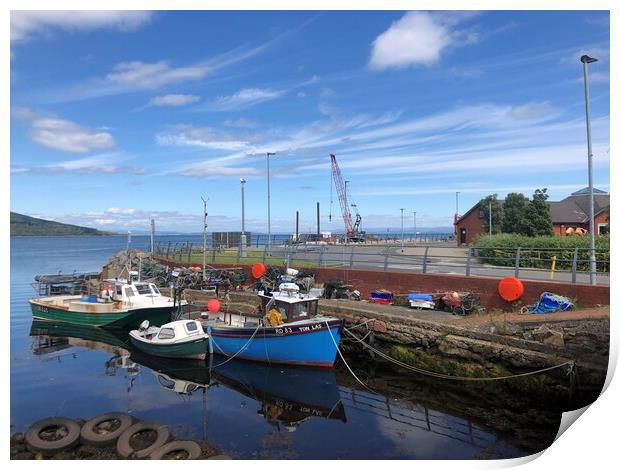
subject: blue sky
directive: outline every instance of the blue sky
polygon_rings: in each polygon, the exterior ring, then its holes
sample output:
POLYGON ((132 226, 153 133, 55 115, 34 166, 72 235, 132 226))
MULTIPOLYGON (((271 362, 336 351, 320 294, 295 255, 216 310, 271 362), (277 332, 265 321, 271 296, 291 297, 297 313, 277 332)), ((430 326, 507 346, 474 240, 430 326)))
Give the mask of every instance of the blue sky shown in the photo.
POLYGON ((411 227, 416 210, 418 227, 450 226, 455 209, 455 191, 459 191, 460 213, 489 193, 532 192, 537 187, 547 187, 553 201, 587 185, 583 82, 580 54, 587 53, 600 59, 590 67, 595 186, 609 191, 609 14, 605 12, 381 12, 11 12, 11 209, 22 213, 110 230, 146 230, 151 216, 162 230, 201 231, 202 195, 209 197, 209 230, 234 230, 240 227, 240 177, 246 178, 246 229, 266 232, 266 151, 277 153, 271 160, 272 232, 293 232, 296 210, 300 211, 302 230, 314 230, 316 201, 322 204, 322 230, 343 230, 337 199, 330 208, 330 152, 335 154, 366 228, 400 227, 400 207, 405 208, 405 227, 411 227))

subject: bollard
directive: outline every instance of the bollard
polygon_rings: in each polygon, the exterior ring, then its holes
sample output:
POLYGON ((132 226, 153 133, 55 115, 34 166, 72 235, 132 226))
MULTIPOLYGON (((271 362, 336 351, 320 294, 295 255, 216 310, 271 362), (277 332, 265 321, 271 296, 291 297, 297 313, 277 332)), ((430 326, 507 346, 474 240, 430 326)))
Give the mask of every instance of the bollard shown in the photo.
POLYGON ((553 257, 552 255, 552 260, 551 269, 549 277, 550 280, 553 280, 554 278, 556 265, 557 257, 555 254, 553 257))
POLYGON ((427 264, 429 247, 427 246, 426 245, 425 250, 423 260, 422 272, 425 273, 427 272, 427 264))
POLYGON ((466 271, 465 275, 468 276, 470 276, 471 270, 471 262, 472 252, 472 248, 469 248, 468 251, 467 256, 466 267, 466 271))
POLYGON ((577 272, 578 252, 579 248, 575 247, 573 255, 572 270, 572 283, 576 283, 577 279, 577 272))
POLYGON ((517 250, 515 258, 515 270, 514 277, 518 278, 519 275, 520 263, 521 247, 518 247, 517 250))

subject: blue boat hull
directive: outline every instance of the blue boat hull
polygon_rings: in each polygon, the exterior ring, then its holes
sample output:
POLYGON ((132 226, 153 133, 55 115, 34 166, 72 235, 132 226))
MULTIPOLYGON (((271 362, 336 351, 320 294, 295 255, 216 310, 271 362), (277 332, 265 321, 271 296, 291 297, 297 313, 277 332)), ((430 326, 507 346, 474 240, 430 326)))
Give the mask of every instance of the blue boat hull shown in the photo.
POLYGON ((289 326, 285 324, 274 328, 270 327, 250 328, 214 327, 210 328, 213 351, 218 354, 244 359, 268 363, 298 365, 321 367, 332 367, 335 360, 344 322, 339 319, 331 319, 326 321, 289 326))

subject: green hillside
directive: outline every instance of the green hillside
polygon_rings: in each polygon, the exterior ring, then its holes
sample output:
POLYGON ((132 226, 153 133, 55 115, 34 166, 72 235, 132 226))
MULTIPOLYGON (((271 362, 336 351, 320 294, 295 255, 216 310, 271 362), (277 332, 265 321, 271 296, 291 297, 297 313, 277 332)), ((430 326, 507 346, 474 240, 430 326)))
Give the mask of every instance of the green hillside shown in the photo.
POLYGON ((47 236, 70 235, 88 235, 92 236, 111 235, 114 233, 100 231, 92 228, 84 227, 44 220, 12 212, 10 214, 10 232, 11 236, 47 236))

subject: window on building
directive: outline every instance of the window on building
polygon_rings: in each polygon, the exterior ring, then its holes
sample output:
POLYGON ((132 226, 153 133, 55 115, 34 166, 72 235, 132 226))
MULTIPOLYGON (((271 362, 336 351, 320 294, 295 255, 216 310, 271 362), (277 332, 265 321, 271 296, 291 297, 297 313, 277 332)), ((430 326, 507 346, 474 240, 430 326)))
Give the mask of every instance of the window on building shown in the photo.
POLYGON ((598 224, 598 234, 601 235, 605 235, 609 234, 609 225, 607 224, 598 224))
POLYGON ((479 208, 478 211, 479 217, 480 219, 484 219, 485 217, 484 209, 483 208, 479 208))

